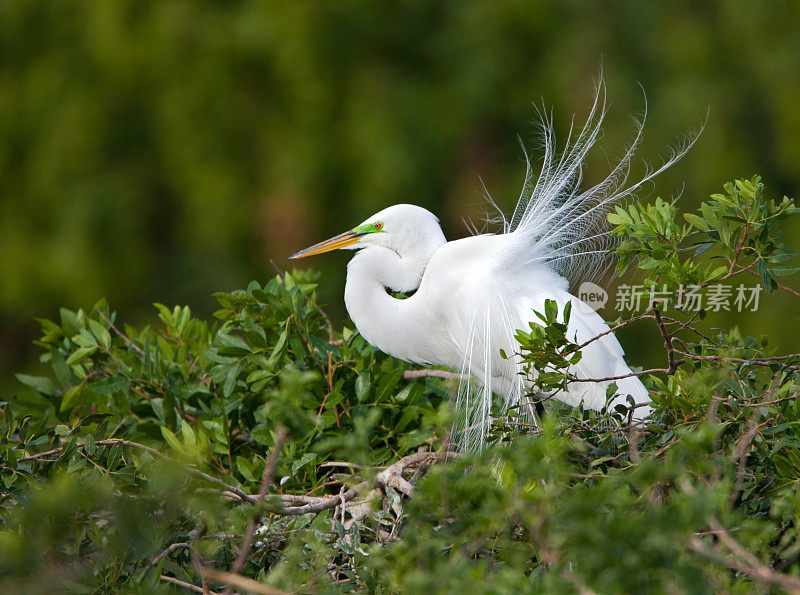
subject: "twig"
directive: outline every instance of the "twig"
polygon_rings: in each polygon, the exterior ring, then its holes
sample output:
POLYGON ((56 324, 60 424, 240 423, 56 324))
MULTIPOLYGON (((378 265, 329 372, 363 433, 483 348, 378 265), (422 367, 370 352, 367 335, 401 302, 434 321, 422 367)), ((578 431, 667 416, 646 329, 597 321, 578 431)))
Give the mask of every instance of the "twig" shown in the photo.
POLYGON ((740 401, 738 400, 734 401, 739 407, 752 408, 759 408, 773 405, 788 401, 794 400, 800 397, 800 393, 793 393, 793 394, 777 399, 770 401, 761 401, 753 403, 740 401))
POLYGON ((741 558, 743 562, 722 556, 705 545, 698 535, 693 535, 690 539, 689 545, 692 550, 710 559, 718 562, 735 571, 746 575, 760 582, 777 586, 791 593, 800 593, 800 579, 792 576, 776 572, 764 564, 737 542, 715 518, 709 518, 708 522, 712 529, 710 533, 718 537, 721 542, 734 554, 741 558))
MULTIPOLYGON (((235 495, 240 499, 248 502, 254 504, 258 502, 254 497, 249 495, 241 489, 232 486, 221 480, 192 467, 183 464, 153 448, 129 440, 121 439, 105 439, 94 442, 96 446, 109 446, 120 445, 134 447, 149 453, 158 458, 179 464, 192 473, 214 484, 235 495)), ((17 460, 18 463, 41 459, 64 451, 62 446, 51 450, 23 457, 17 460)), ((84 446, 84 442, 77 442, 75 446, 79 448, 84 446)), ((0 466, 7 467, 7 464, 0 462, 0 466)))
POLYGON ((202 568, 203 576, 212 581, 232 585, 251 592, 263 595, 288 595, 287 592, 265 584, 257 582, 241 575, 222 571, 207 567, 202 568))
MULTIPOLYGON (((588 382, 597 383, 617 380, 654 373, 669 373, 669 368, 650 368, 652 369, 647 369, 637 372, 632 372, 624 375, 612 376, 601 378, 584 378, 571 375, 567 378, 568 382, 588 382)), ((640 404, 644 406, 648 404, 640 404)))
POLYGON ((329 461, 319 465, 319 468, 334 467, 350 467, 356 469, 360 469, 367 468, 367 466, 345 461, 329 461))
POLYGON ((672 337, 667 330, 661 317, 661 313, 657 308, 653 308, 653 312, 658 326, 663 338, 665 346, 667 350, 668 362, 668 370, 667 375, 674 375, 678 365, 675 358, 675 351, 672 342, 672 337))
MULTIPOLYGON (((748 429, 746 433, 737 441, 736 448, 734 452, 734 459, 738 461, 738 465, 735 483, 728 502, 729 508, 733 508, 743 485, 746 463, 752 441, 762 425, 769 423, 772 420, 768 418, 765 422, 759 425, 758 420, 761 415, 760 408, 754 408, 747 423, 748 429)), ((775 395, 778 389, 777 383, 774 378, 769 389, 761 396, 762 401, 766 401, 775 395)))
POLYGON ((103 312, 96 308, 96 310, 100 316, 109 326, 119 336, 126 342, 126 344, 133 348, 140 356, 144 357, 144 351, 129 338, 116 327, 111 320, 104 315, 103 312))
MULTIPOLYGON (((164 575, 163 574, 160 576, 160 580, 166 582, 171 583, 184 588, 200 593, 205 593, 204 589, 195 585, 170 576, 164 575)), ((219 593, 215 591, 211 591, 211 593, 219 593)))
POLYGON ((409 379, 426 378, 424 377, 438 378, 452 380, 460 380, 464 378, 464 376, 460 374, 444 370, 428 369, 423 369, 419 370, 408 370, 403 373, 403 378, 408 380, 409 379))
MULTIPOLYGON (((787 286, 783 285, 779 283, 773 278, 772 282, 780 289, 788 292, 797 297, 800 297, 800 293, 793 289, 787 286)), ((755 276, 760 278, 762 276, 757 273, 753 271, 749 267, 744 267, 737 264, 733 265, 740 269, 736 272, 747 272, 755 276)))
POLYGON ((625 320, 603 332, 594 336, 586 341, 567 350, 562 355, 568 355, 574 352, 582 349, 591 343, 629 324, 643 319, 652 318, 651 311, 649 308, 647 311, 635 317, 625 320))
POLYGON ((145 567, 145 571, 148 571, 154 567, 163 559, 168 556, 173 552, 179 549, 183 549, 191 547, 189 542, 179 542, 177 543, 172 543, 163 551, 157 556, 145 567))
MULTIPOLYGON (((382 488, 389 486, 394 487, 408 495, 413 494, 413 487, 401 474, 410 468, 431 462, 440 458, 456 458, 458 453, 450 452, 419 452, 404 457, 380 472, 373 479, 373 483, 382 488)), ((318 513, 339 506, 352 500, 370 486, 370 481, 364 481, 342 494, 329 497, 291 496, 279 496, 283 502, 297 502, 304 498, 309 503, 299 506, 290 506, 273 513, 285 516, 296 516, 311 513, 318 513)))
MULTIPOLYGON (((792 354, 781 356, 777 356, 745 359, 747 358, 730 357, 718 355, 699 355, 690 353, 686 351, 675 349, 675 352, 689 359, 701 361, 726 361, 731 363, 757 365, 762 366, 768 366, 781 361, 800 357, 800 354, 792 354)), ((786 364, 788 367, 797 368, 797 365, 786 364)))
MULTIPOLYGON (((272 480, 279 456, 283 443, 287 436, 284 428, 278 427, 276 432, 276 436, 271 455, 265 467, 257 499, 259 503, 263 502, 272 484, 272 480)), ((237 558, 232 568, 232 575, 238 575, 244 566, 249 555, 257 522, 260 515, 260 507, 249 521, 244 539, 237 558)), ((229 582, 224 592, 224 595, 231 595, 235 583, 229 582)))
POLYGON ((286 507, 279 511, 274 511, 275 514, 286 516, 297 516, 310 513, 318 513, 339 506, 343 501, 348 502, 352 500, 362 491, 368 487, 369 483, 365 481, 352 488, 340 496, 338 495, 328 498, 318 497, 315 502, 311 502, 302 506, 286 507))

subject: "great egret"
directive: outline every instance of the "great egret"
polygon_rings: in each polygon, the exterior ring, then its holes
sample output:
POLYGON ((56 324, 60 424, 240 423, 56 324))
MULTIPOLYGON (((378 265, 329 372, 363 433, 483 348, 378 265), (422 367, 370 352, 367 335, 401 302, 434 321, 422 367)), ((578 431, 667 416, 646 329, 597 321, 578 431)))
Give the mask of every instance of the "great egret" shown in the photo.
MULTIPOLYGON (((580 190, 583 160, 599 136, 606 106, 601 82, 585 125, 574 138, 572 129, 562 152, 556 152, 552 121, 545 114, 541 119, 544 154, 541 172, 535 180, 529 159, 524 187, 511 219, 502 218, 502 232, 446 241, 436 216, 424 208, 406 204, 393 205, 371 216, 355 228, 294 254, 291 258, 300 258, 337 249, 359 250, 348 264, 345 297, 346 309, 362 336, 372 345, 397 358, 422 365, 444 365, 478 381, 477 388, 464 381, 459 388, 460 407, 466 416, 464 442, 468 448, 481 447, 489 424, 492 392, 502 396, 509 407, 524 404, 526 381, 520 374, 518 357, 502 358, 501 349, 510 355, 520 350, 514 337, 516 329, 528 329, 535 311, 542 312, 547 299, 556 301, 560 309, 572 302, 569 333, 579 345, 603 334, 582 349, 582 359, 568 371, 577 378, 589 380, 630 375, 621 346, 599 314, 568 291, 568 278, 594 273, 613 242, 608 229, 602 230, 608 208, 630 195, 681 157, 692 143, 688 143, 656 170, 650 170, 638 183, 626 184, 630 161, 642 135, 644 120, 637 122, 636 137, 606 179, 588 190, 580 190), (405 299, 397 299, 387 292, 416 292, 405 299)), ((606 388, 611 381, 574 382, 551 396, 566 403, 598 410, 607 405, 606 388)), ((638 378, 633 375, 615 380, 619 391, 609 405, 628 402, 628 394, 634 401, 632 417, 639 422, 651 413, 649 393, 638 378)))

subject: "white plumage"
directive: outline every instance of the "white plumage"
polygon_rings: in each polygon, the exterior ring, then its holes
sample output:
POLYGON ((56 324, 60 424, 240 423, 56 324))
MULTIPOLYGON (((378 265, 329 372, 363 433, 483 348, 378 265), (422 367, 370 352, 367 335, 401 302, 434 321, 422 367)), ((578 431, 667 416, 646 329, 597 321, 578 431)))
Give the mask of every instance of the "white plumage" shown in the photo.
MULTIPOLYGON (((586 154, 598 138, 605 108, 601 83, 586 123, 573 137, 572 130, 563 150, 556 152, 551 121, 542 118, 544 156, 540 174, 535 179, 529 162, 523 191, 510 220, 502 218, 502 233, 480 235, 446 242, 435 215, 414 205, 395 205, 380 211, 352 230, 293 255, 297 258, 337 248, 359 249, 348 265, 345 299, 347 310, 359 331, 370 344, 395 357, 418 364, 446 366, 477 382, 462 381, 458 393, 458 406, 463 415, 462 441, 468 449, 482 446, 489 425, 492 392, 502 396, 508 406, 530 406, 523 401, 528 383, 519 373, 518 358, 504 359, 499 351, 511 354, 519 351, 514 330, 527 329, 548 298, 557 302, 560 314, 567 302, 573 302, 568 336, 580 345, 609 330, 598 314, 568 291, 568 279, 598 273, 613 243, 604 225, 606 212, 681 157, 692 143, 688 143, 662 166, 634 184, 627 184, 629 163, 641 137, 643 122, 637 124, 636 138, 606 179, 585 191, 580 189, 582 166, 586 154), (405 299, 393 298, 386 290, 416 293, 405 299)), ((578 378, 596 379, 631 375, 620 344, 611 332, 583 347, 581 360, 568 371, 578 378)), ((606 382, 574 382, 551 397, 571 404, 598 410, 606 405, 606 382)), ((651 413, 649 394, 636 375, 616 380, 619 395, 610 404, 625 403, 629 394, 636 404, 632 416, 639 421, 651 413)))

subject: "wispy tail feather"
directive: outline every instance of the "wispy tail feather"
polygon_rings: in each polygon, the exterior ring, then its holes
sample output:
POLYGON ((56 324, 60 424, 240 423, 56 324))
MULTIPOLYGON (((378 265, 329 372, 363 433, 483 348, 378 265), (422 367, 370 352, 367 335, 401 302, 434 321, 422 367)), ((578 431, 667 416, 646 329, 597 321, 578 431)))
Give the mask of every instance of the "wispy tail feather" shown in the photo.
MULTIPOLYGON (((468 449, 480 448, 485 442, 491 421, 492 391, 502 395, 508 407, 519 406, 534 420, 531 404, 525 401, 525 387, 515 362, 499 358, 500 347, 512 354, 519 350, 514 336, 517 328, 526 328, 534 312, 519 313, 515 302, 530 296, 530 290, 548 291, 560 296, 561 307, 570 296, 566 292, 567 281, 587 280, 605 271, 611 262, 615 242, 607 228, 606 215, 614 206, 627 199, 686 154, 700 133, 685 137, 657 169, 649 169, 637 182, 629 183, 630 165, 642 138, 647 109, 636 123, 635 136, 607 177, 589 189, 581 190, 584 163, 587 155, 600 137, 606 109, 605 87, 601 76, 586 122, 579 130, 572 124, 563 150, 557 151, 552 114, 539 110, 543 154, 540 175, 536 176, 529 156, 523 145, 527 166, 522 190, 510 221, 498 210, 507 249, 492 278, 472 294, 477 296, 466 323, 468 342, 461 371, 463 377, 475 379, 460 381, 456 402, 461 415, 461 444, 468 449), (495 289, 487 294, 484 287, 491 283, 495 289), (530 277, 527 288, 521 277, 530 277), (510 287, 521 288, 519 296, 510 287), (507 366, 516 367, 510 374, 507 366)), ((600 410, 606 403, 606 382, 587 382, 591 379, 632 374, 624 360, 622 350, 613 334, 607 334, 586 350, 593 355, 576 368, 577 377, 587 379, 554 396, 558 399, 600 410)), ((628 394, 635 400, 634 420, 641 420, 650 413, 648 392, 637 376, 617 379, 618 395, 610 404, 626 401, 628 394)), ((609 330, 596 313, 583 314, 582 343, 609 330)))
POLYGON ((527 164, 525 181, 511 220, 502 217, 503 232, 519 237, 520 247, 516 254, 526 262, 548 264, 569 281, 592 279, 606 271, 616 242, 607 228, 606 215, 617 204, 623 202, 684 156, 698 138, 699 133, 685 137, 658 168, 647 168, 644 176, 636 182, 628 183, 632 159, 642 139, 647 113, 646 99, 642 118, 634 120, 636 129, 634 137, 622 156, 603 181, 585 190, 580 190, 586 157, 601 135, 603 120, 607 110, 605 85, 601 77, 597 85, 593 103, 584 125, 578 130, 572 124, 563 149, 558 152, 552 116, 543 109, 538 110, 541 132, 543 155, 539 175, 534 179, 534 169, 527 151, 523 149, 527 164))

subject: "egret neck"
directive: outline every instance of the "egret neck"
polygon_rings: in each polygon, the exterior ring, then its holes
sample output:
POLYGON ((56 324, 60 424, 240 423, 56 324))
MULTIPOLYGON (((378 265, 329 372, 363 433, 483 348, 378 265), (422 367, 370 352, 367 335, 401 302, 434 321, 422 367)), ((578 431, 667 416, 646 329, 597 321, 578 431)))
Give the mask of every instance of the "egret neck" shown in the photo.
POLYGON ((430 310, 420 304, 419 293, 402 300, 392 296, 386 291, 410 292, 420 289, 427 264, 433 255, 446 241, 438 226, 426 229, 415 245, 406 247, 401 256, 394 250, 381 246, 370 246, 357 252, 348 264, 348 271, 345 289, 345 305, 351 318, 366 340, 383 351, 401 359, 422 363, 432 363, 424 337, 419 337, 419 329, 430 328, 430 310), (416 333, 414 340, 402 343, 408 346, 414 346, 413 351, 396 349, 398 338, 416 333))

